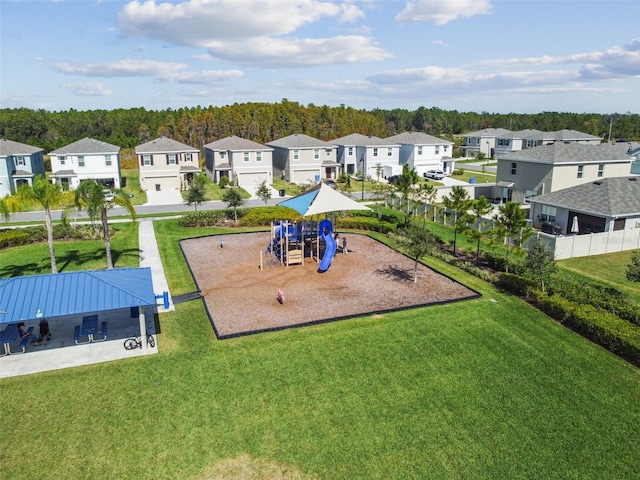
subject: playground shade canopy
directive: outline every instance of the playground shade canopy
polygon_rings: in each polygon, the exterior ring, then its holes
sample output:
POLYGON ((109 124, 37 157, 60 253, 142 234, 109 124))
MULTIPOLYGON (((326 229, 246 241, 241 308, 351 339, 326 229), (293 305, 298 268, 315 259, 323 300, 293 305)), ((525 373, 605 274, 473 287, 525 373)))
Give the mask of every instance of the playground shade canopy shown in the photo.
POLYGON ((109 270, 85 271, 17 277, 0 280, 0 324, 22 321, 34 320, 41 317, 54 317, 143 306, 156 305, 150 268, 121 268, 109 270))
POLYGON ((296 211, 305 217, 323 213, 338 211, 361 210, 370 210, 370 208, 347 197, 323 183, 322 183, 312 189, 297 196, 278 203, 277 205, 290 208, 296 211))

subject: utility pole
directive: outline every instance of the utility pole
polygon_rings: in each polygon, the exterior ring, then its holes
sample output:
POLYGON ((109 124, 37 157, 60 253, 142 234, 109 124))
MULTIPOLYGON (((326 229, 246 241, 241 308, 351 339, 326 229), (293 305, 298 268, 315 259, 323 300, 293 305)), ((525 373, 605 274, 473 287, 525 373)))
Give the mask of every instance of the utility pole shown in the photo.
POLYGON ((608 141, 610 144, 611 140, 612 124, 612 117, 610 117, 610 123, 609 130, 608 141))

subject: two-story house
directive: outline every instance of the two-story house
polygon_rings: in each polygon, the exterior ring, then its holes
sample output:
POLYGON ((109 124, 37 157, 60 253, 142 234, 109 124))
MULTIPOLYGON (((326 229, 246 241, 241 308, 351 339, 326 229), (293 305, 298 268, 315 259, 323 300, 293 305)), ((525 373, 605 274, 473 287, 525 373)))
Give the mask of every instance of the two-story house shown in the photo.
POLYGON ((302 134, 293 134, 265 144, 273 149, 273 162, 274 176, 294 183, 301 184, 319 182, 323 179, 336 179, 340 173, 340 165, 337 161, 337 147, 330 143, 302 134))
POLYGON ((464 135, 462 144, 460 148, 463 157, 477 157, 481 154, 484 154, 486 158, 493 158, 496 147, 496 139, 509 135, 511 131, 501 128, 488 128, 477 131, 468 133, 464 135))
POLYGON ((386 142, 400 145, 399 155, 400 165, 407 164, 422 176, 429 170, 438 169, 446 173, 452 173, 455 166, 453 156, 453 142, 436 137, 420 132, 406 132, 391 136, 385 139, 386 142))
POLYGON ((76 189, 81 181, 87 179, 94 179, 108 188, 121 188, 121 177, 119 155, 120 147, 98 140, 90 138, 84 138, 48 153, 50 155, 52 172, 51 177, 54 183, 59 183, 65 188, 76 189))
POLYGON ((202 172, 199 166, 199 150, 193 147, 163 136, 138 146, 134 149, 138 160, 140 175, 140 184, 143 191, 152 190, 156 191, 169 190, 182 190, 188 188, 194 176, 202 172))
POLYGON ((33 179, 36 175, 45 175, 45 170, 43 149, 14 141, 5 139, 0 139, 0 198, 15 193, 20 186, 24 184, 32 185, 33 179))
POLYGON ((554 143, 530 149, 505 154, 498 157, 497 176, 496 181, 499 190, 494 196, 502 201, 512 200, 522 203, 528 202, 529 198, 607 177, 620 177, 629 175, 632 158, 627 153, 628 145, 602 144, 592 145, 576 143, 554 143))
POLYGON ((273 148, 245 139, 235 136, 230 136, 204 145, 206 175, 213 181, 218 183, 222 177, 227 177, 230 182, 236 181, 237 185, 251 193, 263 182, 270 186, 273 182, 273 160, 272 156, 273 148))
POLYGON ((337 146, 338 161, 342 166, 343 171, 350 175, 364 171, 366 176, 376 179, 379 173, 381 177, 386 178, 390 176, 400 174, 402 170, 399 158, 400 145, 392 143, 375 136, 367 136, 356 133, 335 139, 329 142, 337 146))

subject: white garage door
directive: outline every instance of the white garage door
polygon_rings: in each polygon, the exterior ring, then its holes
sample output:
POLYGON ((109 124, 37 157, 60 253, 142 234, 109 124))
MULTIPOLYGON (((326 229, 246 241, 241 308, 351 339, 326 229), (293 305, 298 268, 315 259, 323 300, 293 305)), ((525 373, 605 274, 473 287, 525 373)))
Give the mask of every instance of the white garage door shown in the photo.
POLYGON ((268 172, 260 172, 256 173, 254 172, 252 173, 238 173, 238 186, 244 189, 248 192, 252 194, 259 186, 265 180, 269 186, 269 177, 268 172))
POLYGON ((159 191, 171 190, 178 189, 180 186, 179 181, 177 177, 145 177, 145 185, 148 190, 159 191))
POLYGON ((307 183, 311 183, 316 182, 316 176, 320 176, 320 172, 317 170, 295 170, 293 173, 292 183, 302 184, 307 183))

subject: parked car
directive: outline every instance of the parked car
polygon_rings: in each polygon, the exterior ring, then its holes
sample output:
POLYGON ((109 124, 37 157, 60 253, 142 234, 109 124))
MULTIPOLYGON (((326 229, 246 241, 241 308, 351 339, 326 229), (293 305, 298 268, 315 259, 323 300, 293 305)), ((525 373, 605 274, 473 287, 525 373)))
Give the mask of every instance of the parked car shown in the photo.
POLYGON ((395 184, 396 180, 398 179, 398 175, 391 175, 393 176, 389 176, 387 179, 388 184, 391 185, 395 184))
POLYGON ((337 185, 335 181, 331 179, 325 179, 324 182, 326 184, 330 187, 334 189, 338 188, 337 187, 337 185))
POLYGON ((424 173, 424 177, 436 180, 440 180, 444 179, 445 175, 443 171, 441 170, 436 169, 432 169, 424 173))
POLYGON ((103 192, 104 197, 106 201, 110 201, 114 200, 115 196, 115 194, 109 189, 104 189, 103 192))

